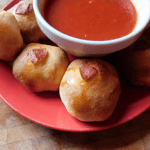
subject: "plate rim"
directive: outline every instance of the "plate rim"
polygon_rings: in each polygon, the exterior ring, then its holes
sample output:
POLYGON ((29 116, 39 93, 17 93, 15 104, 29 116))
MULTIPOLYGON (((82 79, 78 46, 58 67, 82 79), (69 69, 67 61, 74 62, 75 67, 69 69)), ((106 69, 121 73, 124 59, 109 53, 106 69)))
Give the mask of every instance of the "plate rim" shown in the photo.
MULTIPOLYGON (((135 118, 141 114, 148 109, 149 109, 150 105, 150 104, 148 105, 146 106, 148 107, 143 108, 142 111, 139 112, 133 115, 125 121, 125 120, 120 123, 118 122, 110 127, 106 127, 103 129, 95 128, 93 127, 91 131, 91 128, 81 129, 82 130, 77 129, 63 128, 63 129, 60 127, 51 126, 47 124, 42 123, 42 122, 37 120, 37 119, 32 118, 24 114, 12 106, 3 96, 3 95, 0 94, 0 97, 5 103, 6 104, 16 112, 23 116, 24 117, 32 121, 33 122, 34 122, 43 126, 57 130, 63 131, 74 132, 88 132, 99 131, 104 130, 115 127, 119 125, 121 125, 135 118)), ((7 10, 6 11, 12 7, 20 1, 21 0, 13 0, 3 8, 3 10, 7 10)), ((150 98, 150 95, 149 96, 150 98)))

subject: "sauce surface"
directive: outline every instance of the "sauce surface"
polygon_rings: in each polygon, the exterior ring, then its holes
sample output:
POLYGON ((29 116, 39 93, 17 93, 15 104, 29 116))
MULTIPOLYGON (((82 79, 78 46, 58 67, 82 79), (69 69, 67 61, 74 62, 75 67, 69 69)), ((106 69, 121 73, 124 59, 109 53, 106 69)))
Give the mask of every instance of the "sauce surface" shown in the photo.
POLYGON ((94 40, 99 41, 115 39, 126 35, 132 32, 136 24, 137 18, 137 14, 134 6, 130 0, 47 0, 45 4, 44 11, 44 17, 49 24, 56 29, 61 32, 68 35, 81 39, 90 40, 94 40))

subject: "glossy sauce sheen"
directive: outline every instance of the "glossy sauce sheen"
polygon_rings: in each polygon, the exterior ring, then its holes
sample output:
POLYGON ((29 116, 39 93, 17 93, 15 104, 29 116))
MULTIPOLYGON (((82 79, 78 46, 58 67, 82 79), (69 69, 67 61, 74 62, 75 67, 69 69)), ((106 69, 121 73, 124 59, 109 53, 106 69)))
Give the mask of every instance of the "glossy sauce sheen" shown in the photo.
POLYGON ((63 33, 64 33, 73 37, 89 40, 97 40, 95 41, 108 40, 115 39, 126 35, 132 32, 136 24, 137 18, 137 14, 134 6, 131 2, 130 0, 47 0, 45 5, 44 12, 44 16, 47 22, 56 29, 63 33))

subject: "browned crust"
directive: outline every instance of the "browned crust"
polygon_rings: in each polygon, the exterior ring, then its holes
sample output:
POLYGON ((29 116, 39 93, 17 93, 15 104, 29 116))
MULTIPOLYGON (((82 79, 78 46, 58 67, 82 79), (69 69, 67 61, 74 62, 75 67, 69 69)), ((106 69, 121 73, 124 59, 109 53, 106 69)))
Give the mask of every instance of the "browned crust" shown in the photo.
POLYGON ((33 44, 29 44, 22 52, 15 61, 13 65, 13 73, 16 79, 20 82, 30 90, 34 92, 51 91, 57 91, 59 88, 60 83, 63 76, 69 64, 69 59, 67 55, 63 50, 58 47, 52 46, 36 43, 31 43, 33 44), (31 50, 37 47, 39 44, 40 46, 40 47, 45 49, 47 50, 47 54, 45 58, 35 64, 33 64, 27 56, 27 53, 31 50))
POLYGON ((110 117, 113 112, 115 108, 121 93, 120 82, 116 69, 110 64, 104 61, 96 59, 77 59, 71 63, 68 68, 61 82, 60 89, 60 96, 68 112, 73 116, 82 121, 90 122, 91 121, 103 121, 110 117), (99 72, 92 80, 88 81, 83 80, 80 74, 79 69, 80 64, 86 60, 92 62, 92 61, 97 63, 99 67, 99 72))
POLYGON ((1 10, 0 13, 0 42, 1 40, 0 49, 0 59, 4 60, 9 61, 13 60, 17 54, 21 49, 23 46, 23 40, 21 35, 20 32, 19 26, 13 14, 10 13, 6 11, 1 10))

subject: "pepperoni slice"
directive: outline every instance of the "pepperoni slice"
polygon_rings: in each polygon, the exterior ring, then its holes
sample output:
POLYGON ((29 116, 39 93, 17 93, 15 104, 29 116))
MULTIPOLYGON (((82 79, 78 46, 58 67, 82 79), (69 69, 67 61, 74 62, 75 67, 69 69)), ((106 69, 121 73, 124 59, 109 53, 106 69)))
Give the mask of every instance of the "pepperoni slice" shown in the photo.
POLYGON ((45 49, 43 49, 39 46, 38 46, 34 49, 30 50, 27 54, 28 57, 33 64, 37 63, 39 61, 43 60, 47 53, 47 50, 45 49))
POLYGON ((28 2, 24 3, 19 5, 18 6, 16 9, 15 13, 19 15, 26 15, 30 13, 32 13, 33 9, 33 4, 30 2, 26 3, 28 2))
POLYGON ((91 80, 92 78, 98 74, 98 70, 97 70, 95 66, 94 68, 94 65, 92 63, 84 62, 82 63, 81 63, 79 68, 80 72, 81 75, 84 80, 87 81, 91 80))

